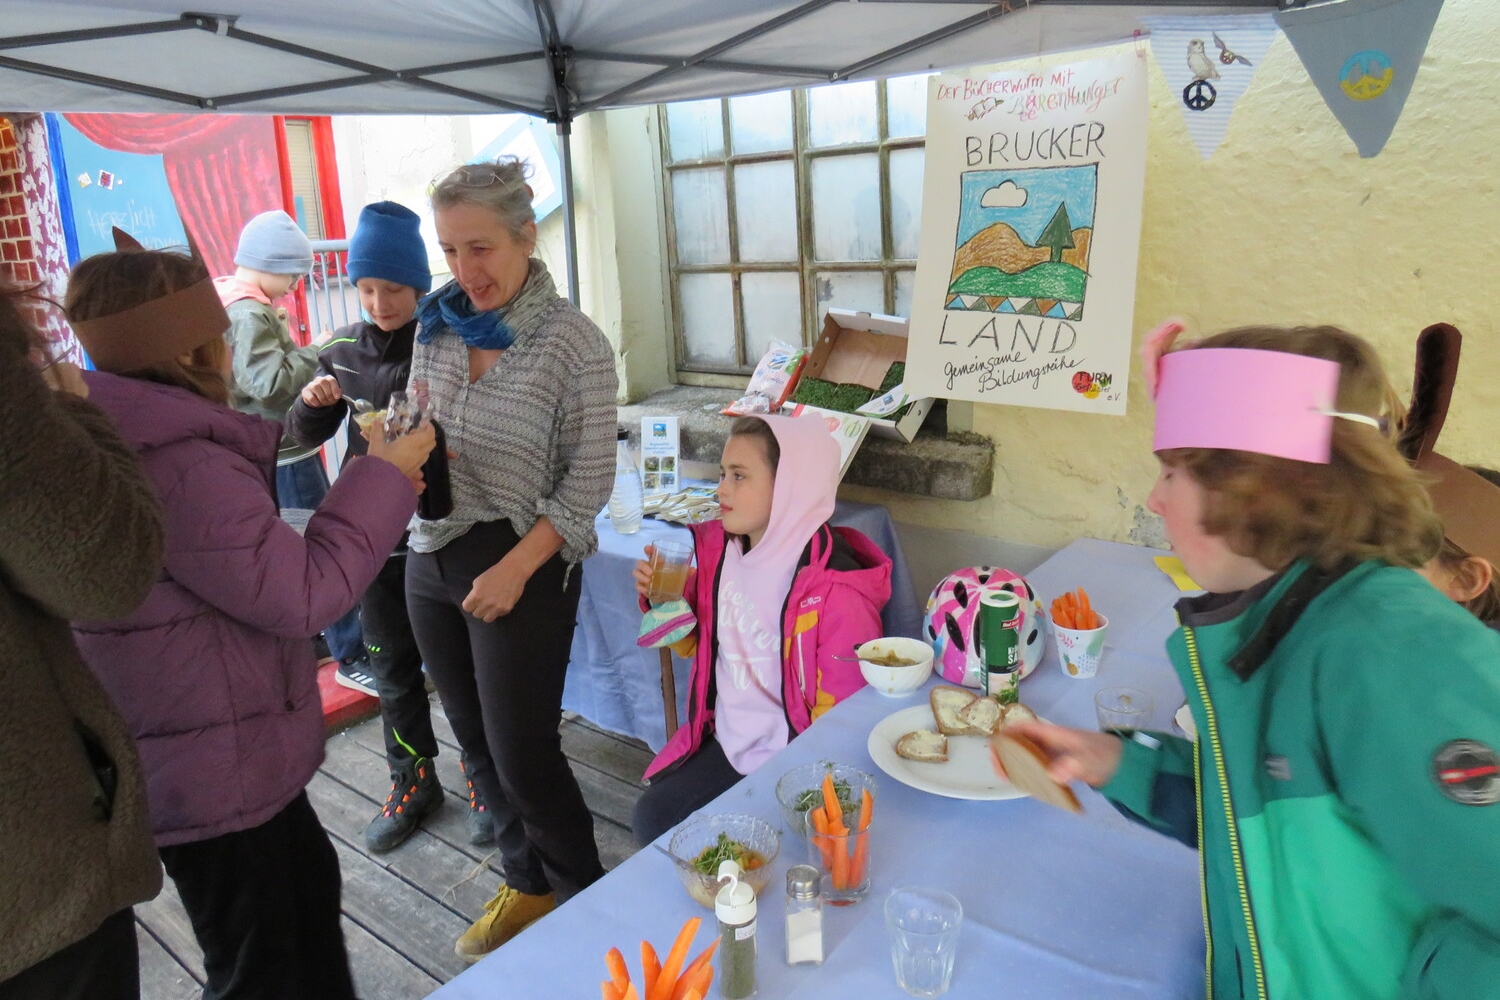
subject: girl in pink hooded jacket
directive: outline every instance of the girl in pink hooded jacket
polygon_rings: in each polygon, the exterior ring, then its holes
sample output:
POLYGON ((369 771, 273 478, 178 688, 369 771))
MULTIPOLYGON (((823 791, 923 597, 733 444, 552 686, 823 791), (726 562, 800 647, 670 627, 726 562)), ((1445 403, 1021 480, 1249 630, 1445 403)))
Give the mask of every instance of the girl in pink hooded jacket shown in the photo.
MULTIPOLYGON (((828 526, 838 484, 839 450, 821 418, 769 416, 737 419, 722 454, 719 493, 722 520, 692 526, 697 567, 684 593, 698 623, 692 636, 675 648, 693 659, 686 720, 644 774, 651 784, 638 801, 633 816, 633 835, 642 847, 748 775, 826 710, 865 684, 856 662, 844 659, 856 645, 882 635, 880 614, 890 595, 891 560, 859 531, 828 526)), ((651 581, 650 563, 638 561, 634 578, 643 600, 651 581)))

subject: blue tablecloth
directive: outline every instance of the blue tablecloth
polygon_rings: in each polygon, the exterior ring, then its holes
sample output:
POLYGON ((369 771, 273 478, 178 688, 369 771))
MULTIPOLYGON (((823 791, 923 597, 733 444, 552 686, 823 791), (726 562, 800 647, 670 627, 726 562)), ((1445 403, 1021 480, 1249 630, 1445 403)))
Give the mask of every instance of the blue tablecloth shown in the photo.
MULTIPOLYGON (((689 538, 687 528, 648 518, 636 534, 620 535, 603 514, 596 525, 600 541, 599 551, 583 563, 582 593, 562 708, 577 713, 604 728, 640 739, 657 751, 665 744, 665 726, 661 693, 659 655, 655 649, 642 649, 635 644, 640 618, 631 572, 647 544, 665 538, 689 538)), ((918 637, 921 633, 923 608, 912 591, 906 562, 887 510, 877 505, 839 502, 830 523, 855 528, 870 537, 892 560, 892 597, 882 618, 887 635, 918 637)), ((684 718, 690 663, 679 659, 674 662, 680 719, 684 718)))
MULTIPOLYGON (((1078 817, 1030 800, 962 801, 928 795, 879 774, 879 804, 872 833, 870 897, 855 906, 825 910, 826 965, 793 969, 784 965, 784 869, 803 859, 799 842, 785 837, 770 886, 760 899, 758 996, 780 1000, 903 999, 894 979, 881 906, 891 889, 908 883, 939 887, 956 894, 966 910, 950 997, 1019 1000, 1185 1000, 1204 996, 1203 941, 1195 851, 1125 820, 1096 793, 1077 786, 1086 813, 1078 817)), ((606 975, 604 953, 619 946, 639 979, 638 941, 647 939, 664 951, 688 916, 705 918, 694 952, 709 941, 714 917, 686 896, 667 858, 647 849, 434 994, 438 1000, 491 1000, 495 997, 592 997, 606 975)), ((1154 550, 1087 540, 1071 544, 1028 576, 1046 601, 1081 584, 1111 621, 1105 654, 1097 677, 1079 681, 1061 673, 1052 654, 1022 685, 1022 698, 1054 722, 1093 727, 1092 692, 1121 684, 1151 691, 1156 698, 1155 726, 1165 728, 1182 696, 1161 645, 1173 625, 1174 586, 1150 563, 1154 550)), ((830 759, 876 771, 865 746, 869 732, 884 716, 924 700, 927 692, 890 700, 867 688, 838 705, 763 767, 706 807, 708 812, 744 812, 781 824, 773 786, 783 772, 802 763, 830 759)))

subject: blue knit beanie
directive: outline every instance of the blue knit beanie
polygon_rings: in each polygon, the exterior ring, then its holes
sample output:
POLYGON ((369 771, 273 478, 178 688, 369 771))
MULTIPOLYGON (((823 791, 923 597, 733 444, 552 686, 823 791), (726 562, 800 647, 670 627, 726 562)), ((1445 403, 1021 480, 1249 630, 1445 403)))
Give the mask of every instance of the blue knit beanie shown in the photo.
POLYGON ((309 240, 291 217, 281 209, 262 213, 251 219, 242 230, 234 259, 236 265, 275 275, 305 275, 312 267, 313 257, 309 240))
POLYGON ((432 280, 426 249, 419 231, 420 218, 409 209, 395 202, 383 201, 366 206, 362 209, 349 247, 347 269, 350 280, 356 282, 367 277, 415 288, 420 296, 430 292, 432 280))

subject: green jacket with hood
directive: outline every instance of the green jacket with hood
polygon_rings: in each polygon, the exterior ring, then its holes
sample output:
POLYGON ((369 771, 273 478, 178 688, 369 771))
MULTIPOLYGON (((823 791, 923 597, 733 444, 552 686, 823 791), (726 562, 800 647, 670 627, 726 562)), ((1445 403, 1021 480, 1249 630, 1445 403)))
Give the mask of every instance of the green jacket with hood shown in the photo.
POLYGON ((1500 638, 1413 572, 1371 561, 1326 574, 1302 562, 1248 591, 1184 599, 1167 650, 1187 692, 1200 742, 1159 734, 1139 734, 1126 742, 1120 769, 1102 792, 1134 817, 1200 850, 1210 998, 1244 997, 1283 1000, 1471 1000, 1500 997, 1500 662, 1500 638))

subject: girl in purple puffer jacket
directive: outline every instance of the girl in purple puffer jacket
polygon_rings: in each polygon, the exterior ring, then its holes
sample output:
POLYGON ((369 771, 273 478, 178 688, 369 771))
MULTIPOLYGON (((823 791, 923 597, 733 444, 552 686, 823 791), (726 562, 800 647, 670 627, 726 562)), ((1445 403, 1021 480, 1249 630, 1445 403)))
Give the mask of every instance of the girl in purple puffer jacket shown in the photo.
POLYGON ((74 622, 78 645, 134 732, 147 780, 148 807, 156 842, 204 950, 207 997, 353 998, 340 926, 340 875, 336 855, 303 790, 323 757, 323 727, 312 636, 355 604, 403 533, 416 507, 421 465, 434 442, 430 427, 389 444, 380 439, 346 467, 306 527, 305 538, 280 519, 274 488, 280 425, 227 407, 225 315, 201 262, 175 253, 135 248, 88 258, 73 271, 65 303, 75 331, 99 370, 85 375, 91 397, 136 451, 164 507, 164 569, 137 612, 110 622, 74 622))

